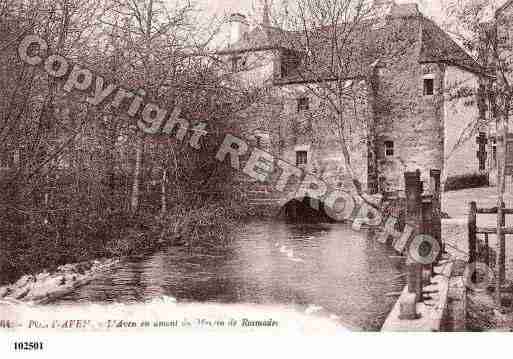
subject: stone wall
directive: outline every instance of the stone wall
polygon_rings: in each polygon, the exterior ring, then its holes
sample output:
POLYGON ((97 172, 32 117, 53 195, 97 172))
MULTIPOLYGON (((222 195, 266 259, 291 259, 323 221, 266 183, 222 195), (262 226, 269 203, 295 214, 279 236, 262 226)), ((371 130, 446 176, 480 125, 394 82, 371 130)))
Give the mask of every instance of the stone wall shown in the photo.
MULTIPOLYGON (((416 45, 397 50, 397 56, 381 62, 369 71, 368 76, 346 82, 354 97, 346 100, 342 106, 345 129, 344 135, 350 144, 349 149, 353 168, 365 191, 399 192, 404 190, 404 173, 419 169, 426 188, 430 181, 430 169, 443 170, 443 179, 450 175, 476 172, 478 168, 477 147, 474 134, 456 151, 452 151, 458 134, 464 133, 469 122, 477 112, 477 103, 467 104, 468 99, 448 101, 447 90, 454 82, 462 79, 474 81, 474 76, 469 72, 440 63, 418 63, 421 42, 417 40, 416 45), (425 79, 433 80, 433 94, 425 94, 425 79), (393 142, 393 149, 387 153, 385 145, 393 142)), ((243 136, 254 146, 258 146, 292 165, 296 165, 297 151, 307 151, 308 163, 301 166, 304 171, 322 179, 333 187, 338 188, 350 186, 341 145, 338 126, 341 122, 330 108, 324 94, 316 95, 319 89, 315 84, 296 83, 292 84, 274 84, 267 98, 262 98, 253 106, 237 115, 238 126, 243 136), (310 105, 307 110, 298 110, 298 99, 302 97, 307 97, 310 105)), ((243 55, 250 69, 235 76, 250 85, 270 83, 277 74, 279 67, 277 51, 262 51, 243 55)), ((412 31, 417 31, 418 27, 412 25, 412 31)))
POLYGON ((308 163, 301 167, 306 171, 322 179, 331 186, 341 188, 347 188, 350 177, 345 162, 342 149, 342 137, 347 141, 350 154, 352 167, 356 176, 366 191, 369 186, 369 152, 373 146, 368 136, 373 130, 373 118, 368 99, 369 93, 365 79, 357 81, 347 81, 346 85, 352 97, 347 99, 338 108, 343 110, 343 116, 337 116, 324 97, 331 96, 330 91, 324 91, 317 88, 312 89, 315 85, 292 84, 282 86, 281 91, 284 100, 280 154, 281 158, 292 164, 296 164, 296 151, 306 151, 308 156, 308 163), (298 110, 298 98, 308 98, 309 110, 298 110), (345 127, 344 135, 339 131, 342 123, 345 127))
POLYGON ((403 172, 421 169, 421 179, 429 184, 429 170, 434 169, 442 169, 443 164, 442 93, 442 82, 444 71, 443 65, 435 64, 419 64, 416 59, 417 48, 406 49, 403 55, 379 70, 377 79, 376 104, 376 124, 378 167, 380 178, 381 188, 386 191, 404 190, 404 183, 403 172), (423 84, 424 76, 428 76, 434 79, 434 95, 423 95, 423 84), (394 141, 394 156, 387 156, 385 150, 385 141, 394 141))
POLYGON ((477 157, 478 145, 476 139, 479 132, 478 123, 479 113, 475 96, 451 98, 462 88, 473 89, 477 89, 478 85, 478 77, 470 72, 465 71, 453 66, 447 66, 444 82, 444 86, 446 90, 445 97, 446 99, 444 107, 444 146, 446 150, 445 155, 445 166, 442 177, 443 181, 452 176, 473 173, 479 173, 479 161, 477 157))

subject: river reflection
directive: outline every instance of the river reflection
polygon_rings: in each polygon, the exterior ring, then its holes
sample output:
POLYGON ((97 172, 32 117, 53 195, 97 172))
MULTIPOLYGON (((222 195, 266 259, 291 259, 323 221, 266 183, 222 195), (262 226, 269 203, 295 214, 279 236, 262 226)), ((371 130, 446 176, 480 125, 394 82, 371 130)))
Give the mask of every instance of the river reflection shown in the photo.
POLYGON ((365 233, 354 232, 344 224, 290 224, 278 222, 253 222, 241 226, 235 234, 236 239, 228 252, 222 255, 192 255, 182 248, 172 247, 148 257, 126 260, 91 283, 63 299, 59 303, 80 302, 95 302, 102 303, 121 302, 125 303, 146 301, 161 296, 171 296, 181 301, 233 303, 284 304, 305 307, 313 306, 320 307, 354 327, 371 330, 379 329, 396 298, 386 297, 385 293, 400 291, 404 283, 396 277, 404 270, 393 256, 393 251, 383 245, 367 239, 365 233))

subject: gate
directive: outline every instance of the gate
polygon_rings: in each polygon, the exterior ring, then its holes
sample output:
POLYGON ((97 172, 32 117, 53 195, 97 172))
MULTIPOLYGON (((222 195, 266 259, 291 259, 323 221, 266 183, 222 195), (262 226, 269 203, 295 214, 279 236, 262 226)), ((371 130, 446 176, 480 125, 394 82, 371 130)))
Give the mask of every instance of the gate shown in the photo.
POLYGON ((500 302, 502 288, 505 278, 505 245, 501 245, 505 242, 505 235, 513 235, 513 227, 505 227, 505 215, 513 215, 513 208, 505 208, 505 204, 502 202, 501 228, 499 237, 497 234, 497 227, 477 227, 477 214, 493 214, 497 215, 499 211, 498 207, 484 208, 477 207, 477 204, 474 200, 469 206, 468 224, 469 248, 469 263, 476 263, 482 260, 489 267, 493 264, 492 255, 493 251, 490 247, 489 240, 489 235, 492 234, 497 236, 497 241, 499 245, 499 253, 496 254, 496 286, 495 286, 497 301, 500 302), (483 242, 478 242, 478 235, 482 235, 483 242))

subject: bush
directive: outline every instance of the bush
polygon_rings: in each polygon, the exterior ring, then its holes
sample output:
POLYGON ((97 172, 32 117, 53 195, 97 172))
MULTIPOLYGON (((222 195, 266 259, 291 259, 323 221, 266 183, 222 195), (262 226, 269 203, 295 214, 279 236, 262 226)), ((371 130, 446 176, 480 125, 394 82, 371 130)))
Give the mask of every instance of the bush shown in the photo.
POLYGON ((473 173, 475 174, 468 174, 448 177, 445 183, 444 190, 445 192, 458 190, 471 188, 488 187, 489 185, 489 178, 487 174, 473 173))

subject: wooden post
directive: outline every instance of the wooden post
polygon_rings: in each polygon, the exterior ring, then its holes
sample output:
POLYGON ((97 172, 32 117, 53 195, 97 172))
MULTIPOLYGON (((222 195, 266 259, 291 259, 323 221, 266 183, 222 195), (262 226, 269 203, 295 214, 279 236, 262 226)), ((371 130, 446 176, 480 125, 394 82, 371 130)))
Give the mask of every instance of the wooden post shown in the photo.
POLYGON ((433 200, 432 196, 423 196, 422 207, 421 233, 428 235, 433 236, 433 226, 432 228, 433 220, 433 200))
POLYGON ((477 136, 476 141, 479 146, 479 148, 477 153, 477 157, 479 161, 479 171, 484 171, 486 167, 486 161, 487 157, 486 146, 488 144, 488 140, 486 136, 486 133, 482 132, 480 132, 478 138, 477 136))
MULTIPOLYGON (((405 222, 410 226, 414 228, 414 232, 416 235, 420 234, 422 215, 422 190, 420 178, 420 171, 418 170, 415 172, 407 172, 404 174, 405 178, 406 210, 406 218, 405 222)), ((408 271, 408 291, 415 294, 417 302, 422 301, 422 275, 423 265, 410 259, 407 261, 408 271)))
POLYGON ((437 240, 440 246, 440 257, 445 250, 442 240, 441 235, 441 174, 441 170, 430 170, 431 186, 431 190, 433 194, 433 202, 432 209, 433 213, 432 218, 432 233, 433 237, 437 240))
MULTIPOLYGON (((504 282, 505 278, 505 238, 504 240, 505 234, 501 231, 500 236, 501 237, 496 238, 499 240, 500 246, 500 252, 498 255, 499 266, 498 269, 499 277, 499 281, 501 284, 501 286, 504 282)), ((505 207, 505 203, 503 202, 502 201, 501 208, 501 227, 504 228, 505 226, 505 213, 504 211, 505 207)))
POLYGON ((490 257, 489 240, 489 235, 487 232, 485 235, 485 263, 488 268, 490 265, 490 257))
POLYGON ((420 176, 420 171, 418 170, 415 172, 405 172, 405 183, 406 205, 406 222, 418 230, 420 228, 420 224, 422 216, 421 207, 422 209, 422 198, 420 176))
POLYGON ((435 195, 436 193, 438 199, 440 198, 441 190, 440 192, 441 184, 441 171, 436 169, 432 169, 431 171, 430 169, 431 186, 431 190, 435 195))
POLYGON ((495 290, 496 302, 497 306, 502 307, 502 285, 504 281, 505 277, 505 236, 503 232, 503 229, 505 225, 505 215, 504 211, 505 205, 503 200, 498 208, 498 214, 497 239, 498 252, 496 257, 496 267, 495 290))
POLYGON ((477 205, 474 201, 470 203, 468 218, 468 233, 469 239, 468 237, 469 253, 469 263, 475 263, 477 259, 476 246, 477 242, 476 235, 477 228, 476 227, 476 221, 477 205))
POLYGON ((421 302, 423 298, 422 296, 423 280, 422 275, 423 269, 423 265, 414 261, 415 260, 408 259, 407 263, 408 271, 407 281, 408 289, 408 293, 415 294, 416 302, 421 302))

